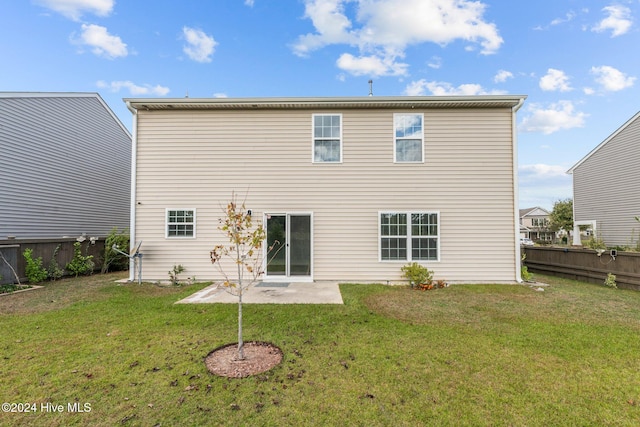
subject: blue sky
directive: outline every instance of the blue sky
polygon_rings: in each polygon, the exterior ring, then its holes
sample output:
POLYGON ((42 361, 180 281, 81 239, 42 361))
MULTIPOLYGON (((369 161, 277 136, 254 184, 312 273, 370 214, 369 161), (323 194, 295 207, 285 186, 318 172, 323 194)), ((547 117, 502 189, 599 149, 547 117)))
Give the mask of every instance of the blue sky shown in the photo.
POLYGON ((566 171, 640 110, 640 36, 640 0, 540 0, 534 1, 494 0, 469 1, 461 0, 187 0, 8 0, 0 5, 0 91, 59 91, 98 92, 129 129, 132 119, 121 98, 133 97, 210 97, 367 96, 372 78, 374 96, 508 94, 529 96, 518 114, 520 208, 540 206, 551 210, 554 202, 571 196, 571 178, 566 171))

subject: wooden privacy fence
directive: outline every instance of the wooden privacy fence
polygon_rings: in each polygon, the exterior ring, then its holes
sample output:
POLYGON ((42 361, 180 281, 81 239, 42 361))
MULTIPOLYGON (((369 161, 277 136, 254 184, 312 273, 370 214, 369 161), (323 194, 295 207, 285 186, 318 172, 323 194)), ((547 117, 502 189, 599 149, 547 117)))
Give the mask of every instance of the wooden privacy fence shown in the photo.
MULTIPOLYGON (((23 253, 26 249, 32 249, 32 255, 33 259, 42 258, 42 265, 46 270, 54 256, 55 250, 59 247, 55 260, 60 268, 64 269, 67 264, 73 259, 74 253, 74 243, 76 243, 76 238, 62 238, 58 239, 20 239, 4 240, 0 241, 0 251, 6 262, 0 257, 0 284, 12 283, 16 282, 12 267, 22 282, 26 282, 25 261, 23 253)), ((99 271, 102 267, 104 255, 104 238, 97 238, 93 242, 88 238, 81 244, 82 256, 91 255, 95 264, 94 271, 99 271)))
POLYGON ((607 250, 599 255, 595 250, 579 248, 525 246, 522 251, 526 256, 524 263, 532 273, 537 273, 602 284, 609 273, 615 274, 618 287, 636 290, 640 290, 640 253, 634 252, 614 252, 607 250))

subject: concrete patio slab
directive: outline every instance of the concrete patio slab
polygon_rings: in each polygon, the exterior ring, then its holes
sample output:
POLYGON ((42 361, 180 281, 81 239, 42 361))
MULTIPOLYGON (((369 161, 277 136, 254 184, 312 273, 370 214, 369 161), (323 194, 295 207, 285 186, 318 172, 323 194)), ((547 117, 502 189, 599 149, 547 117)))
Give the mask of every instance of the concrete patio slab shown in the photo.
MULTIPOLYGON (((338 282, 327 282, 320 281, 306 283, 298 282, 284 283, 280 282, 271 284, 267 282, 261 282, 248 288, 243 294, 243 303, 254 304, 343 304, 342 296, 339 289, 338 282)), ((226 291, 222 285, 214 284, 203 289, 188 297, 177 302, 178 304, 223 303, 238 303, 238 297, 226 291)))

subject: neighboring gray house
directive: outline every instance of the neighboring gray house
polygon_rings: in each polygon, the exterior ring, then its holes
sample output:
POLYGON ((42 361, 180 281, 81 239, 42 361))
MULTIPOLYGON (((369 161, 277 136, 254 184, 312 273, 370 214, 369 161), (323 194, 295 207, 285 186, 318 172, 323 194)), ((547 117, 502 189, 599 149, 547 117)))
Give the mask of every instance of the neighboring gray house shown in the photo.
POLYGON ((640 223, 633 218, 640 215, 640 111, 570 169, 568 173, 573 175, 574 238, 573 245, 580 245, 579 225, 590 225, 597 237, 602 239, 607 246, 635 246, 640 238, 640 223))
POLYGON ((44 93, 0 92, 0 241, 12 236, 19 238, 57 238, 65 236, 75 237, 85 233, 89 236, 105 236, 114 226, 123 229, 129 227, 130 205, 131 135, 97 93, 44 93))
POLYGON ((264 280, 277 282, 327 280, 387 283, 402 281, 401 267, 415 261, 434 271, 434 278, 460 282, 512 283, 520 280, 520 254, 517 185, 516 114, 525 96, 498 95, 494 96, 411 97, 263 98, 237 99, 225 98, 125 99, 134 116, 134 139, 131 240, 142 243, 144 280, 166 280, 173 265, 185 266, 184 276, 207 280, 222 279, 210 262, 209 253, 215 244, 228 242, 228 238, 218 230, 219 220, 233 191, 245 200, 254 220, 266 226, 267 242, 283 248, 267 265, 264 280))

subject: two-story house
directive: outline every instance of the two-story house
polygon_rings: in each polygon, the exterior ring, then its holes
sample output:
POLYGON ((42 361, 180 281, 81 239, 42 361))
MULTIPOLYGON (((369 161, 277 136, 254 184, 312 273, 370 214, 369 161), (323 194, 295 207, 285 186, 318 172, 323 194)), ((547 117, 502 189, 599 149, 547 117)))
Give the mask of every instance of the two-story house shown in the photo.
POLYGON ((519 213, 520 217, 521 233, 521 237, 527 238, 536 241, 551 242, 556 238, 556 233, 550 229, 550 214, 546 209, 539 207, 532 207, 534 208, 520 209, 519 213))
POLYGON ((142 241, 143 264, 142 275, 145 280, 166 280, 173 265, 185 266, 185 276, 219 280, 208 256, 214 245, 228 242, 218 225, 233 191, 244 199, 252 217, 266 225, 267 240, 283 242, 279 262, 267 265, 264 280, 287 281, 336 280, 366 282, 400 282, 402 266, 415 261, 433 270, 436 277, 452 281, 510 283, 520 280, 520 257, 517 182, 516 113, 525 96, 505 96, 204 99, 125 99, 134 116, 134 136, 131 241, 142 241))

